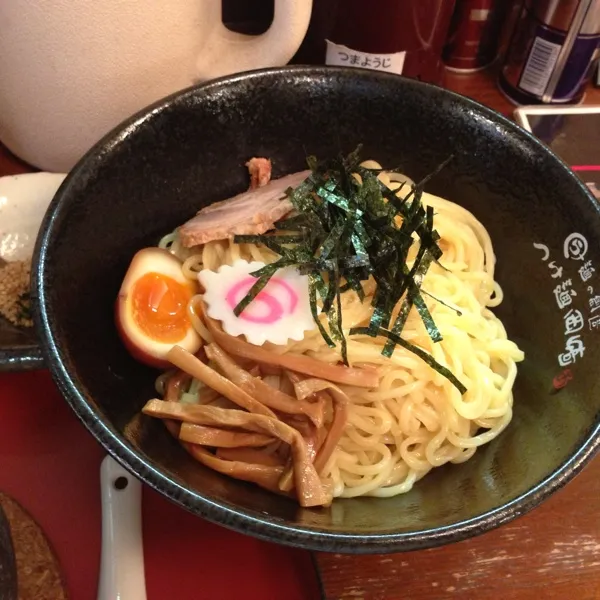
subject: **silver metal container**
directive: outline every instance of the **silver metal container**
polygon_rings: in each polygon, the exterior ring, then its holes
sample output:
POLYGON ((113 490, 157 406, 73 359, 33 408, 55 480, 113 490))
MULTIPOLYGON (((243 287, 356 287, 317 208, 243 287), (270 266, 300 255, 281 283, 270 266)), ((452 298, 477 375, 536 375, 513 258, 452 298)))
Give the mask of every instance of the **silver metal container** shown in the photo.
POLYGON ((499 88, 510 100, 517 104, 560 103, 577 103, 581 100, 598 58, 600 43, 600 0, 526 0, 523 4, 520 17, 512 37, 499 78, 499 88))

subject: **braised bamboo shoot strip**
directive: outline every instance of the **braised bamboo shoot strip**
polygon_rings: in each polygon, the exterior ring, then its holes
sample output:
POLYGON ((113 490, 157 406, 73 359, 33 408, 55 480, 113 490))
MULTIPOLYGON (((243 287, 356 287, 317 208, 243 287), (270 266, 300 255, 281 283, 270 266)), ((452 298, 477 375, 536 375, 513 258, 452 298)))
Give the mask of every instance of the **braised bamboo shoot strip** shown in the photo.
POLYGON ((379 380, 376 369, 359 369, 342 365, 332 365, 305 355, 279 354, 262 347, 251 344, 239 338, 228 335, 219 327, 218 323, 206 315, 206 311, 204 309, 205 321, 216 343, 227 352, 235 356, 255 360, 256 362, 274 365, 293 371, 299 372, 316 378, 325 379, 337 383, 365 388, 373 388, 377 387, 379 380))
MULTIPOLYGON (((252 447, 226 448, 221 447, 217 449, 216 456, 224 460, 235 461, 251 464, 282 467, 284 462, 281 457, 274 453, 268 453, 261 449, 252 447)), ((279 476, 278 483, 281 476, 279 476)))
POLYGON ((270 408, 279 412, 295 415, 306 415, 318 428, 322 425, 324 408, 323 403, 313 403, 295 398, 275 389, 259 378, 253 376, 238 365, 217 345, 213 343, 205 347, 208 358, 213 361, 226 377, 254 398, 270 408))
POLYGON ((167 359, 178 368, 199 380, 209 387, 215 390, 241 408, 253 413, 271 417, 275 417, 275 414, 267 407, 260 402, 256 400, 233 383, 197 358, 176 344, 167 354, 167 359))
POLYGON ((188 405, 163 401, 154 399, 148 402, 143 409, 144 414, 166 419, 173 419, 189 423, 214 427, 237 428, 278 438, 290 446, 292 453, 294 465, 294 479, 298 500, 302 507, 321 506, 329 503, 331 499, 326 494, 310 458, 304 440, 298 431, 278 419, 259 414, 254 414, 239 410, 215 408, 210 406, 188 405))
POLYGON ((216 456, 201 446, 186 443, 184 445, 193 458, 213 470, 231 477, 256 484, 270 491, 277 493, 281 493, 278 487, 278 482, 283 472, 283 467, 263 465, 259 464, 236 461, 224 460, 216 456))
POLYGON ((180 430, 179 439, 183 441, 207 447, 226 448, 251 447, 263 447, 270 443, 273 439, 272 437, 262 434, 226 430, 214 427, 210 427, 188 423, 183 423, 180 430))
MULTIPOLYGON (((281 494, 278 484, 284 471, 283 466, 266 465, 259 463, 247 463, 243 461, 236 461, 224 460, 220 457, 215 456, 204 448, 198 445, 181 441, 184 448, 195 460, 215 471, 245 481, 251 482, 272 492, 281 494)), ((178 372, 171 376, 167 385, 167 402, 177 403, 182 388, 190 379, 189 375, 183 372, 178 372)), ((178 440, 181 428, 181 422, 171 419, 164 419, 165 426, 172 436, 178 440)))
MULTIPOLYGON (((314 466, 318 474, 322 471, 338 443, 343 433, 348 417, 348 406, 349 400, 346 394, 340 390, 337 386, 326 381, 317 379, 306 379, 295 383, 296 392, 299 398, 306 398, 318 393, 327 392, 331 397, 333 401, 333 419, 327 432, 327 435, 321 445, 314 461, 314 466)), ((288 467, 282 478, 281 489, 286 490, 291 489, 292 475, 291 469, 288 467)))

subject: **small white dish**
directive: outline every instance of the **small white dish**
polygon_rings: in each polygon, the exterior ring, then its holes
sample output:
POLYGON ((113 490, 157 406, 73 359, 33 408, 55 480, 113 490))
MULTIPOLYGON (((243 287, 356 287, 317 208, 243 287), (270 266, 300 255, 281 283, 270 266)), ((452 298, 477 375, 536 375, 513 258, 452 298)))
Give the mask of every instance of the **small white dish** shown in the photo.
POLYGON ((8 262, 29 259, 32 255, 40 225, 49 204, 67 174, 41 172, 0 177, 0 259, 8 262))
MULTIPOLYGON (((31 259, 40 226, 47 208, 66 175, 42 172, 0 177, 0 266, 5 262, 31 259)), ((16 327, 0 316, 0 372, 38 369, 43 367, 43 359, 35 333, 32 328, 20 328, 16 327)), ((0 279, 3 274, 0 268, 0 279)))

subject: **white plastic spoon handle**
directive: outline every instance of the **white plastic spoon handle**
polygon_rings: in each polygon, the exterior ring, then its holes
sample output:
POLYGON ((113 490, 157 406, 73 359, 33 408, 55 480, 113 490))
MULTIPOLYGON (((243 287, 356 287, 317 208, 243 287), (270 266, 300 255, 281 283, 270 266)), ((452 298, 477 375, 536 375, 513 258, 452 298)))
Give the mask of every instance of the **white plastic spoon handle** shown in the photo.
POLYGON ((100 576, 98 591, 98 600, 146 600, 145 578, 142 533, 141 500, 141 483, 109 456, 103 460, 101 467, 102 541, 100 576))

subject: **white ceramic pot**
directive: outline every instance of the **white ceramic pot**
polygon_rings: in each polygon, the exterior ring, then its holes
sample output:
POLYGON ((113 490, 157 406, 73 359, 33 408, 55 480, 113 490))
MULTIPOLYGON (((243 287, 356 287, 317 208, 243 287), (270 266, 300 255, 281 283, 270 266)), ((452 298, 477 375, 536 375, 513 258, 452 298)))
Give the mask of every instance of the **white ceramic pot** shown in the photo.
POLYGON ((309 23, 312 0, 275 0, 274 20, 269 30, 260 36, 244 36, 227 30, 221 21, 221 0, 0 0, 0 140, 15 154, 31 164, 48 171, 68 171, 87 149, 114 126, 138 110, 171 93, 203 80, 250 69, 282 65, 288 62, 302 42, 309 23))

